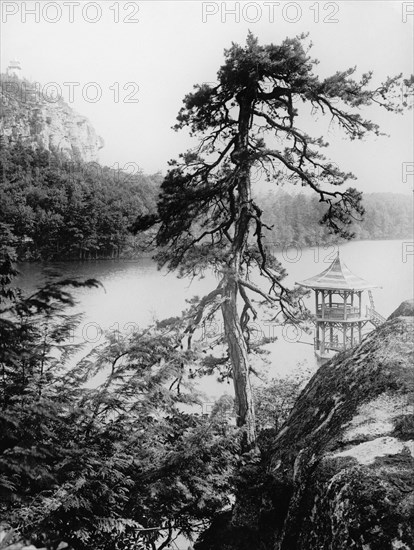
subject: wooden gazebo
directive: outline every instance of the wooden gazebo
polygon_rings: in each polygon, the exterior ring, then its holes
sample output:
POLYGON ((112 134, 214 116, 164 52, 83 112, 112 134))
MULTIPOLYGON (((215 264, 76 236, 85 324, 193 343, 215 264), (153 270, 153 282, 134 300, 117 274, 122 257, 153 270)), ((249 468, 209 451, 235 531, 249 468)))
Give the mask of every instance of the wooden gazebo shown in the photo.
POLYGON ((314 342, 315 353, 321 358, 329 358, 335 353, 352 347, 361 342, 363 326, 370 321, 375 327, 386 320, 375 311, 371 289, 378 287, 353 274, 341 260, 338 252, 337 256, 330 266, 321 273, 296 284, 315 290, 315 318, 316 332, 314 342), (367 307, 364 314, 362 307, 362 295, 367 289, 371 307, 367 307))

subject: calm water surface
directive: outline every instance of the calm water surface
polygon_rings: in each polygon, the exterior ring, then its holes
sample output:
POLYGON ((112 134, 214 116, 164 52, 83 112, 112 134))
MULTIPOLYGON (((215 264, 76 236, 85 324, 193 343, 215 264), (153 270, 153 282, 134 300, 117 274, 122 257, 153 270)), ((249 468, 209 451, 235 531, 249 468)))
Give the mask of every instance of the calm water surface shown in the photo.
MULTIPOLYGON (((19 286, 30 292, 45 280, 45 268, 56 268, 66 277, 95 278, 101 281, 105 289, 79 289, 75 294, 78 300, 77 311, 85 312, 78 335, 92 345, 103 342, 103 331, 118 329, 125 333, 136 327, 143 327, 155 320, 177 315, 186 307, 186 300, 195 295, 202 296, 214 288, 217 282, 214 276, 210 275, 201 280, 178 279, 174 274, 158 271, 152 259, 142 259, 138 261, 101 261, 82 263, 20 264, 19 286)), ((412 243, 400 241, 360 241, 343 244, 339 247, 341 258, 355 274, 381 287, 373 290, 376 309, 385 317, 391 314, 402 301, 413 296, 413 268, 412 243)), ((299 334, 290 330, 281 333, 279 329, 277 342, 268 347, 270 364, 267 370, 271 376, 287 373, 300 364, 311 369, 317 368, 311 344, 313 335, 299 334)), ((338 247, 322 247, 285 249, 277 254, 289 273, 284 282, 291 284, 319 273, 328 267, 334 258, 338 247)), ((210 395, 222 393, 224 388, 211 379, 203 382, 205 391, 210 395)), ((266 335, 274 328, 267 325, 259 325, 266 335)), ((313 305, 313 296, 307 303, 312 311, 313 305)))

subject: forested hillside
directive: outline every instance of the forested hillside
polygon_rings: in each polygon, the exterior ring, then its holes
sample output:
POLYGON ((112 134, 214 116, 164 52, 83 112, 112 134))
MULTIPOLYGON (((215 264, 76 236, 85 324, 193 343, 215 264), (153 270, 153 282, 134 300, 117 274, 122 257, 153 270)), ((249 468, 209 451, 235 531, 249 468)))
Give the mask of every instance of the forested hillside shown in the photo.
POLYGON ((133 175, 101 166, 96 163, 69 160, 59 153, 27 147, 18 142, 9 147, 3 147, 1 152, 0 217, 10 228, 17 240, 19 258, 27 260, 52 259, 89 259, 117 257, 122 254, 133 256, 140 254, 139 240, 128 231, 137 214, 144 214, 154 209, 160 181, 160 175, 147 176, 139 174, 133 175))
MULTIPOLYGON (((120 257, 136 257, 142 254, 142 236, 132 236, 130 229, 137 216, 153 212, 162 180, 161 174, 149 175, 128 173, 101 166, 94 162, 72 161, 59 153, 28 147, 17 141, 13 146, 2 146, 0 156, 0 213, 2 222, 8 224, 18 243, 18 254, 20 260, 73 259, 81 260, 120 257)), ((270 192, 260 201, 267 206, 263 216, 266 224, 273 227, 267 241, 277 247, 294 243, 298 246, 306 246, 338 240, 338 236, 330 236, 326 228, 318 224, 326 207, 315 197, 302 194, 292 195, 280 189, 275 192, 270 192)), ((413 224, 413 213, 411 201, 404 195, 376 193, 364 195, 363 201, 366 211, 363 222, 354 221, 353 229, 356 239, 387 239, 410 238, 413 224)))
MULTIPOLYGON (((325 227, 318 223, 326 209, 326 205, 320 203, 317 196, 307 196, 303 194, 292 195, 280 189, 277 193, 270 192, 260 201, 266 205, 263 216, 266 224, 273 227, 272 235, 269 239, 276 247, 288 245, 293 243, 299 246, 310 246, 319 243, 338 241, 338 236, 330 235, 325 227)), ((389 193, 363 194, 363 205, 365 209, 365 214, 362 221, 355 220, 352 227, 356 240, 373 239, 400 239, 412 237, 413 219, 413 205, 408 196, 389 193)))

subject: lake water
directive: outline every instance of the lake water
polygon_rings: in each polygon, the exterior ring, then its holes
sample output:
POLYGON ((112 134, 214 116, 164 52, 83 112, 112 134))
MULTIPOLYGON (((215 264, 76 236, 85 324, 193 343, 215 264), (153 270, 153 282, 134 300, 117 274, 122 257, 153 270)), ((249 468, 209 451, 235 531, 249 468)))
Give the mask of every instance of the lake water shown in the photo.
MULTIPOLYGON (((74 293, 79 302, 76 310, 85 312, 78 336, 92 346, 103 342, 103 331, 118 330, 127 333, 138 326, 142 328, 155 320, 178 315, 186 306, 186 300, 195 295, 203 296, 213 289, 217 282, 212 274, 199 280, 178 279, 174 274, 159 271, 152 260, 147 258, 137 261, 102 261, 79 263, 19 264, 20 274, 17 285, 30 292, 45 280, 44 268, 59 269, 64 277, 96 278, 104 285, 104 289, 80 289, 74 293)), ((344 244, 339 246, 342 261, 357 275, 381 287, 373 290, 376 310, 385 317, 389 316, 403 300, 413 297, 413 243, 406 241, 359 241, 344 244)), ((316 362, 312 347, 313 335, 288 330, 282 331, 278 329, 278 341, 268 347, 270 364, 267 368, 269 376, 285 375, 299 364, 312 370, 316 369, 316 362)), ((295 281, 303 280, 326 269, 333 260, 339 247, 325 246, 310 248, 292 248, 279 251, 277 255, 288 271, 285 283, 293 285, 295 281)), ((214 396, 232 389, 218 384, 211 378, 201 382, 208 396, 214 396)), ((268 335, 274 328, 261 322, 257 328, 268 335)), ((307 304, 312 311, 314 301, 312 295, 307 304)))

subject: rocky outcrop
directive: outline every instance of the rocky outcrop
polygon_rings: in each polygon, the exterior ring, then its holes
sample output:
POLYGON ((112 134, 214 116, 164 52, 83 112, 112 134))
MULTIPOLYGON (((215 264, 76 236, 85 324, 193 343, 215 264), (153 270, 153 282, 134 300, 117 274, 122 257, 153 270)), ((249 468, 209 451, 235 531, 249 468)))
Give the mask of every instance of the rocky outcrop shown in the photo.
POLYGON ((201 537, 196 550, 408 550, 414 547, 414 388, 413 363, 414 319, 406 316, 391 319, 369 335, 358 347, 341 354, 321 367, 301 394, 286 424, 274 438, 259 464, 252 463, 242 468, 238 488, 237 503, 231 514, 224 515, 201 537))
POLYGON ((97 135, 95 130, 87 118, 78 114, 66 103, 62 99, 47 95, 43 88, 37 84, 8 75, 2 75, 0 96, 2 108, 0 120, 0 134, 7 143, 15 142, 20 140, 24 145, 43 148, 50 151, 59 151, 72 160, 82 160, 86 162, 96 162, 99 158, 99 151, 104 145, 103 139, 97 135))
POLYGON ((414 316, 414 299, 403 301, 400 305, 389 317, 388 319, 392 319, 403 316, 407 316, 411 317, 414 316))

